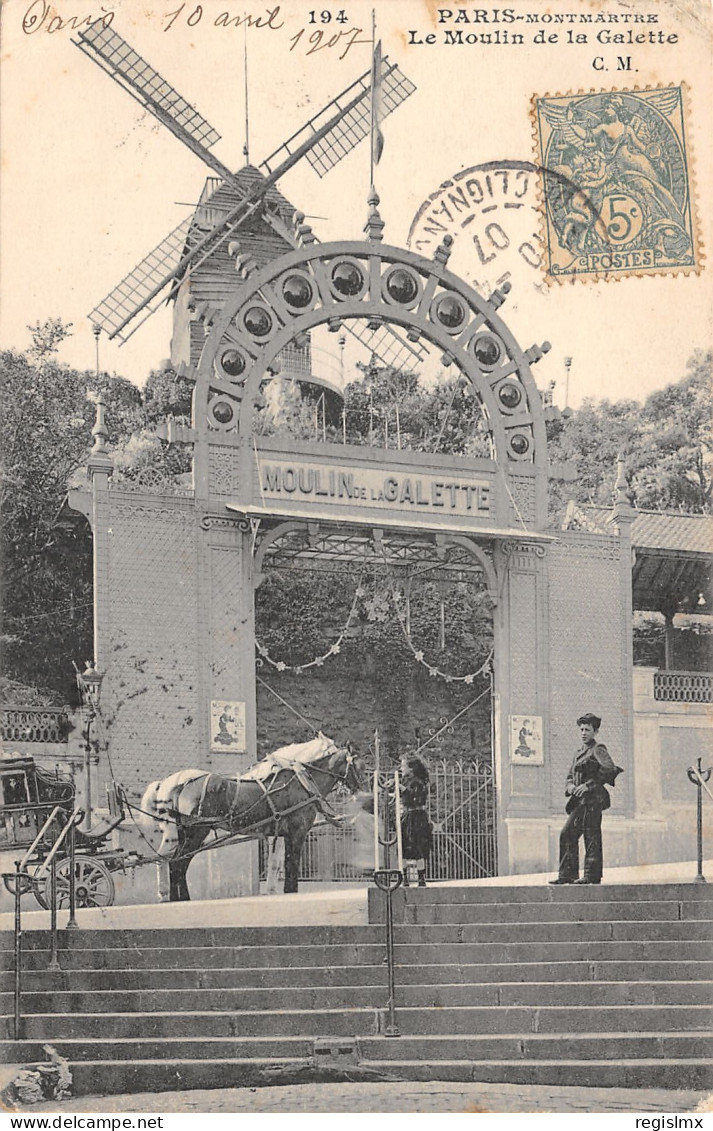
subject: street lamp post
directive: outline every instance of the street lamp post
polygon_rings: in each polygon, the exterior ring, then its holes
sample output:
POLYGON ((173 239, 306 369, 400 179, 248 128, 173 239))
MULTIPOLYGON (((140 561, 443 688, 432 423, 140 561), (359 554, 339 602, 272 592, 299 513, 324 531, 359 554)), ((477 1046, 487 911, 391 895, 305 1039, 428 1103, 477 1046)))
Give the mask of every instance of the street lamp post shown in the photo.
POLYGON ((91 739, 91 726, 97 717, 101 687, 103 675, 97 672, 95 661, 87 661, 85 671, 80 673, 77 668, 77 682, 80 693, 85 718, 84 741, 84 822, 86 830, 91 827, 92 813, 91 767, 94 748, 91 739))

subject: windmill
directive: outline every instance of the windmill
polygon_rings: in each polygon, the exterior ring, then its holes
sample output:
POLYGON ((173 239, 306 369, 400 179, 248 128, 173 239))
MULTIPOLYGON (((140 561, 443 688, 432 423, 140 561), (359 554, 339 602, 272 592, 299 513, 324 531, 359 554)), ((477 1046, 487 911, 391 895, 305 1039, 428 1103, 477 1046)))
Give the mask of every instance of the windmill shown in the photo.
MULTIPOLYGON (((304 157, 321 178, 370 134, 371 70, 365 73, 304 124, 256 167, 248 165, 234 173, 211 150, 221 137, 205 118, 115 31, 99 22, 81 31, 73 42, 205 163, 211 172, 195 213, 184 220, 144 257, 89 314, 97 335, 102 331, 123 344, 164 302, 175 297, 173 358, 178 355, 189 370, 199 345, 190 338, 200 332, 190 316, 219 303, 221 286, 225 288, 228 270, 234 287, 235 261, 227 252, 235 253, 235 243, 248 245, 246 259, 263 263, 295 245, 291 222, 294 210, 275 184, 304 157), (251 239, 245 236, 252 225, 251 239)), ((382 364, 396 367, 419 364, 426 355, 422 345, 408 341, 391 326, 382 326, 375 332, 357 323, 347 328, 382 364)), ((384 115, 391 113, 417 88, 386 56, 381 62, 381 95, 384 115)))

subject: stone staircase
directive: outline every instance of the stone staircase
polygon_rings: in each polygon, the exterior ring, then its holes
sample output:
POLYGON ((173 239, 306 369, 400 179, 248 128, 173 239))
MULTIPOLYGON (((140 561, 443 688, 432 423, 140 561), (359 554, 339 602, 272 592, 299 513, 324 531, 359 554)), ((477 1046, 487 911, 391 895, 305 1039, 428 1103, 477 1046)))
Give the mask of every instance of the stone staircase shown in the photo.
POLYGON ((711 1008, 713 893, 705 884, 582 887, 448 886, 401 890, 394 896, 398 1037, 387 1036, 383 893, 369 891, 369 925, 66 931, 60 935, 60 971, 47 971, 48 932, 26 933, 22 1042, 12 1042, 12 934, 0 934, 3 1029, 0 1054, 9 1063, 46 1061, 46 1042, 71 1063, 76 1095, 295 1082, 304 1079, 407 1079, 704 1089, 713 1087, 713 1012, 711 1008))

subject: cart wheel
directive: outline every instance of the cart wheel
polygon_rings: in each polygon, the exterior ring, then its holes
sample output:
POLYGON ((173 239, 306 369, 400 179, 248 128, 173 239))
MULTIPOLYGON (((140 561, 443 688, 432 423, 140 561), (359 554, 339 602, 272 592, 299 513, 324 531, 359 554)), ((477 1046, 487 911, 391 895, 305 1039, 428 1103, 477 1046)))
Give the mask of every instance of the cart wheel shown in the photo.
POLYGON ((42 909, 49 910, 49 904, 48 900, 49 894, 49 875, 42 875, 39 879, 35 876, 32 877, 31 884, 32 889, 35 899, 42 909), (47 897, 45 894, 45 889, 47 892, 47 897))
MULTIPOLYGON (((111 906, 114 900, 115 892, 114 882, 106 866, 97 858, 76 856, 74 866, 76 908, 82 908, 111 906)), ((66 857, 57 863, 57 896, 59 908, 69 908, 70 861, 66 857)), ((43 897, 49 907, 51 878, 48 874, 43 883, 43 897)))
POLYGON ((47 880, 47 875, 40 872, 43 866, 43 861, 32 862, 28 865, 28 869, 26 878, 27 882, 27 890, 32 892, 36 901, 43 910, 49 909, 49 904, 45 896, 45 888, 47 880))

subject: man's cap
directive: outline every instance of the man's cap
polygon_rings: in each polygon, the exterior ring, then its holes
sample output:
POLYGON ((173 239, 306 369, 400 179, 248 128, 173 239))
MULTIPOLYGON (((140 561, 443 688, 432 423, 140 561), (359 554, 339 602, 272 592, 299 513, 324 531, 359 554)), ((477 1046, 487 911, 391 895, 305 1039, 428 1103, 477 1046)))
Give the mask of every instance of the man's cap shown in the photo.
POLYGON ((600 728, 602 719, 590 712, 588 712, 579 717, 576 721, 576 725, 591 725, 596 731, 600 728))

